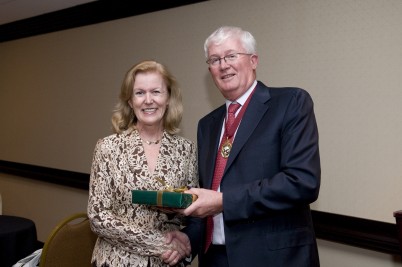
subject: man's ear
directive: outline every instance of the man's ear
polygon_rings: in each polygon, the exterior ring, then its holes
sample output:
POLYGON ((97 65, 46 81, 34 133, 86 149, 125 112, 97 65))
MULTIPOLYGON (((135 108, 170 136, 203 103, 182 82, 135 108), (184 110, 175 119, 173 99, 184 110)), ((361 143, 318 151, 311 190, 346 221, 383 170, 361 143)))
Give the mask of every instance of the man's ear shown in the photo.
POLYGON ((257 68, 258 64, 258 55, 252 55, 250 58, 252 66, 254 70, 257 68))

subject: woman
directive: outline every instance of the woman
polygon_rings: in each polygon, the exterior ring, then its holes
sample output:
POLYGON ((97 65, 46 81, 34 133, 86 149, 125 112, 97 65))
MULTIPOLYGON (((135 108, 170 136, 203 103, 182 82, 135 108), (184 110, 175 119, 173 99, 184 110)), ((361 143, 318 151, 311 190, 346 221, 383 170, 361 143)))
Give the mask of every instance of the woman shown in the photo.
POLYGON ((183 239, 174 238, 170 243, 167 237, 170 233, 183 234, 177 231, 182 228, 184 219, 181 215, 150 207, 131 203, 131 190, 160 190, 170 186, 174 188, 185 186, 198 187, 196 147, 194 143, 176 134, 182 117, 182 109, 181 94, 175 79, 162 64, 152 61, 144 61, 129 69, 122 85, 118 104, 112 118, 112 122, 115 134, 99 140, 95 148, 91 172, 88 211, 92 229, 98 236, 92 259, 93 264, 98 267, 109 266, 168 266, 162 259, 163 253, 171 253, 166 262, 170 265, 182 266, 181 259, 190 254, 189 242, 187 236, 183 239))

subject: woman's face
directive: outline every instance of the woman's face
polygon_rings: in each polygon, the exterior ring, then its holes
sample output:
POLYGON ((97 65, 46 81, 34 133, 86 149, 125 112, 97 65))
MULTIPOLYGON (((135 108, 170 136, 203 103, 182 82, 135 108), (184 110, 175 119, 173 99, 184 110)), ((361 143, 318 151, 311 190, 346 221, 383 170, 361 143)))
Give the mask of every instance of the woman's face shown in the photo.
POLYGON ((155 72, 136 73, 132 97, 129 101, 129 104, 133 110, 137 119, 137 125, 139 128, 153 126, 163 127, 163 117, 168 105, 169 97, 168 91, 165 83, 161 75, 155 72))

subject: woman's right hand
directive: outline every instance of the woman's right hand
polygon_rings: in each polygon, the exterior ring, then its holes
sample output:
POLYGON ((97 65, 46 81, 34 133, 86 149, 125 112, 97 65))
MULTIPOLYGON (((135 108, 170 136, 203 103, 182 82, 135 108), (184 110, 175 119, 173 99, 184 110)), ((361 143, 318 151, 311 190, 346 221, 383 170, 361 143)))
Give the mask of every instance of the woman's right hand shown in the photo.
POLYGON ((191 246, 190 241, 187 235, 186 234, 179 231, 173 231, 166 234, 166 244, 171 245, 171 249, 164 252, 161 256, 161 257, 165 263, 171 265, 169 266, 174 266, 184 258, 189 257, 191 253, 191 246))

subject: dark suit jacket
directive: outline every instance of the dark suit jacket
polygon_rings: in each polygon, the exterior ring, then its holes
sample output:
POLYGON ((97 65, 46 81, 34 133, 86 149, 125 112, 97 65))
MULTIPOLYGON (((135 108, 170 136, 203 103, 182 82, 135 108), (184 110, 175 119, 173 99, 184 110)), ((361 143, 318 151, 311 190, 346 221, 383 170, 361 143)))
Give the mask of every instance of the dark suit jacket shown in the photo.
MULTIPOLYGON (((229 156, 221 184, 223 195, 223 212, 226 246, 230 267, 260 266, 307 267, 319 266, 318 253, 309 205, 317 199, 320 185, 320 165, 318 141, 318 133, 311 96, 304 90, 299 88, 269 88, 259 81, 236 134, 232 150, 229 156)), ((199 121, 197 137, 199 154, 199 167, 200 187, 210 189, 211 185, 223 121, 226 113, 225 104, 210 113, 199 121)), ((203 258, 202 244, 199 244, 199 258, 201 267, 203 258)))

